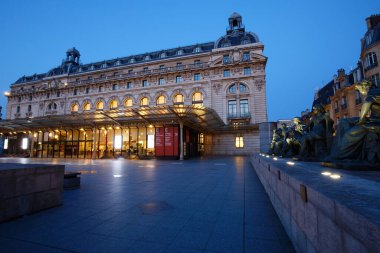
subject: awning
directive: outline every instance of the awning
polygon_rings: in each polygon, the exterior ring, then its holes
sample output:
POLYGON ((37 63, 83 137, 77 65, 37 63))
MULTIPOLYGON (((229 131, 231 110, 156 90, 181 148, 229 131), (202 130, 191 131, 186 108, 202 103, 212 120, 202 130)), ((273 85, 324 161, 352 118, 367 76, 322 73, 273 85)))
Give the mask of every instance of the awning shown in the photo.
POLYGON ((90 128, 108 126, 127 126, 150 125, 178 124, 181 120, 186 125, 205 132, 212 132, 225 126, 224 123, 213 109, 199 106, 175 106, 160 106, 150 107, 130 108, 111 110, 99 110, 92 112, 74 112, 64 115, 48 115, 40 117, 23 118, 10 120, 0 120, 0 131, 4 133, 9 132, 55 129, 86 128, 90 128))

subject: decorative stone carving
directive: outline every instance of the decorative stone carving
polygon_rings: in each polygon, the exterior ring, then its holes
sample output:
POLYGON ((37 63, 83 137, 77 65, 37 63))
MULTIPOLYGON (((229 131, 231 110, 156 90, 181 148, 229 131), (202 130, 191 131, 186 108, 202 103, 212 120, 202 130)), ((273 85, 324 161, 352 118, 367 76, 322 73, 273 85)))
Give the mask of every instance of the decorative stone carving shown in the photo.
POLYGON ((221 86, 223 86, 219 83, 214 83, 212 86, 216 93, 217 94, 219 94, 221 89, 221 86))
POLYGON ((255 82, 255 86, 258 91, 261 91, 264 85, 264 80, 259 79, 261 80, 256 80, 255 82))

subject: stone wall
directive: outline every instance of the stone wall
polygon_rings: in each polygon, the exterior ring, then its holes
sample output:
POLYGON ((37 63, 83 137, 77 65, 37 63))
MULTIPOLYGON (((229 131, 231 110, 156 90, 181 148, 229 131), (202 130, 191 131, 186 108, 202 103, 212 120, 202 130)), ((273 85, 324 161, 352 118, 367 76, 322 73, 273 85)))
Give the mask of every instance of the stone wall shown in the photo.
POLYGON ((31 213, 56 206, 61 205, 63 200, 63 193, 64 165, 44 165, 22 164, 4 164, 0 164, 0 222, 16 218, 31 213))
POLYGON ((380 252, 380 187, 378 182, 366 180, 358 177, 342 174, 336 171, 322 167, 315 163, 303 163, 297 162, 293 165, 287 165, 287 159, 279 159, 275 162, 271 157, 267 158, 256 154, 251 157, 251 162, 271 201, 279 217, 297 252, 380 252), (320 173, 327 171, 340 174, 341 178, 333 179, 320 173))
POLYGON ((250 130, 252 131, 247 131, 242 135, 244 139, 244 148, 235 148, 235 139, 237 135, 236 133, 226 133, 220 134, 206 135, 205 144, 205 154, 210 155, 248 155, 254 152, 258 152, 260 145, 260 140, 258 131, 254 131, 250 130))

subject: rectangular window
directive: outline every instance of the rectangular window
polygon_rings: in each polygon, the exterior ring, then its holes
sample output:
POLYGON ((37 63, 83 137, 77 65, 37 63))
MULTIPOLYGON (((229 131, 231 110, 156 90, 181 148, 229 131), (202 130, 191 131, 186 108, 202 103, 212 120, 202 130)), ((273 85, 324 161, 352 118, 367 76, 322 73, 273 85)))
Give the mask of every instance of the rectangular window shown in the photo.
POLYGON ((28 105, 28 112, 31 112, 32 108, 32 106, 30 105, 28 105))
POLYGON ((223 58, 223 64, 229 64, 230 63, 230 59, 229 55, 224 55, 223 58))
POLYGON ((224 70, 223 73, 223 77, 230 77, 230 70, 224 70))
POLYGON ((238 148, 243 148, 244 146, 244 140, 243 136, 236 136, 235 139, 235 147, 238 148))
POLYGON ((249 116, 249 112, 248 101, 247 99, 241 99, 240 102, 240 113, 241 117, 247 117, 249 116))
POLYGON ((236 100, 229 100, 228 103, 228 117, 236 117, 237 115, 237 104, 236 100))
POLYGON ((133 70, 134 69, 129 69, 128 72, 128 74, 132 74, 133 70))
POLYGON ((23 138, 22 140, 22 144, 21 148, 24 150, 28 149, 28 138, 23 138))
POLYGON ((200 67, 201 65, 201 61, 199 60, 194 60, 194 66, 196 67, 200 67))
POLYGON ((380 78, 379 73, 376 74, 371 76, 371 81, 374 86, 379 87, 380 87, 380 78))
POLYGON ((148 85, 149 85, 147 80, 143 80, 142 83, 142 87, 148 87, 148 85))
POLYGON ((29 101, 32 101, 32 95, 29 96, 29 101))
POLYGON ((159 68, 161 70, 165 70, 166 69, 165 65, 160 65, 159 68))
POLYGON ((18 102, 21 102, 22 99, 20 95, 18 98, 18 102))
POLYGON ((86 90, 86 94, 89 94, 90 88, 87 87, 86 90))
POLYGON ((74 89, 74 93, 73 94, 74 96, 77 95, 78 91, 77 89, 74 89))
POLYGON ((183 80, 181 76, 176 76, 176 83, 182 83, 183 80))
POLYGON ((99 86, 98 91, 98 92, 102 92, 103 90, 103 86, 99 86))
POLYGON ((132 83, 131 82, 127 82, 127 89, 131 89, 132 87, 132 83))
POLYGON ((59 97, 60 97, 60 91, 57 91, 56 96, 59 97))
POLYGON ((251 73, 251 68, 249 67, 244 67, 244 75, 250 75, 251 73))
POLYGON ((163 78, 159 78, 159 85, 164 85, 165 83, 165 79, 163 78))
POLYGON ((143 70, 146 74, 148 71, 148 67, 144 67, 143 70))
POLYGON ((17 113, 20 113, 20 106, 17 106, 17 113))
POLYGON ((8 139, 6 139, 8 138, 4 139, 4 149, 8 149, 8 139))
POLYGON ((178 62, 176 66, 177 69, 179 70, 183 68, 183 66, 181 62, 178 62))
POLYGON ((250 53, 248 52, 244 52, 243 55, 243 61, 249 61, 250 59, 250 53))
POLYGON ((118 88, 118 84, 113 84, 112 86, 112 90, 117 90, 118 88))
POLYGON ((50 96, 50 93, 47 93, 46 95, 46 99, 47 97, 49 100, 50 96))
POLYGON ((198 81, 202 78, 201 77, 200 73, 196 73, 195 75, 194 73, 194 81, 198 81))

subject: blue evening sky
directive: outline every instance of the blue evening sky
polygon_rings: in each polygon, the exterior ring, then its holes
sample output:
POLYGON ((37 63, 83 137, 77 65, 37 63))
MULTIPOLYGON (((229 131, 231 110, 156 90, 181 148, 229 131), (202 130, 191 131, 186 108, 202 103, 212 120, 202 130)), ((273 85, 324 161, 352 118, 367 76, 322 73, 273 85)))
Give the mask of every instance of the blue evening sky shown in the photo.
POLYGON ((249 0, 245 1, 241 0, 203 0, 181 1, 177 0, 95 1, 55 0, 41 1, 0 0, 0 104, 3 108, 3 119, 5 112, 6 98, 1 94, 9 89, 9 85, 22 76, 43 73, 60 64, 68 48, 75 46, 81 52, 81 61, 85 63, 204 42, 214 41, 224 34, 229 15, 236 11, 242 15, 246 29, 257 34, 265 46, 264 53, 268 58, 267 69, 267 96, 268 116, 271 121, 299 116, 301 111, 311 106, 315 90, 332 79, 338 68, 344 68, 348 71, 357 64, 360 52, 360 40, 366 30, 365 18, 370 15, 380 13, 380 0, 249 0))

